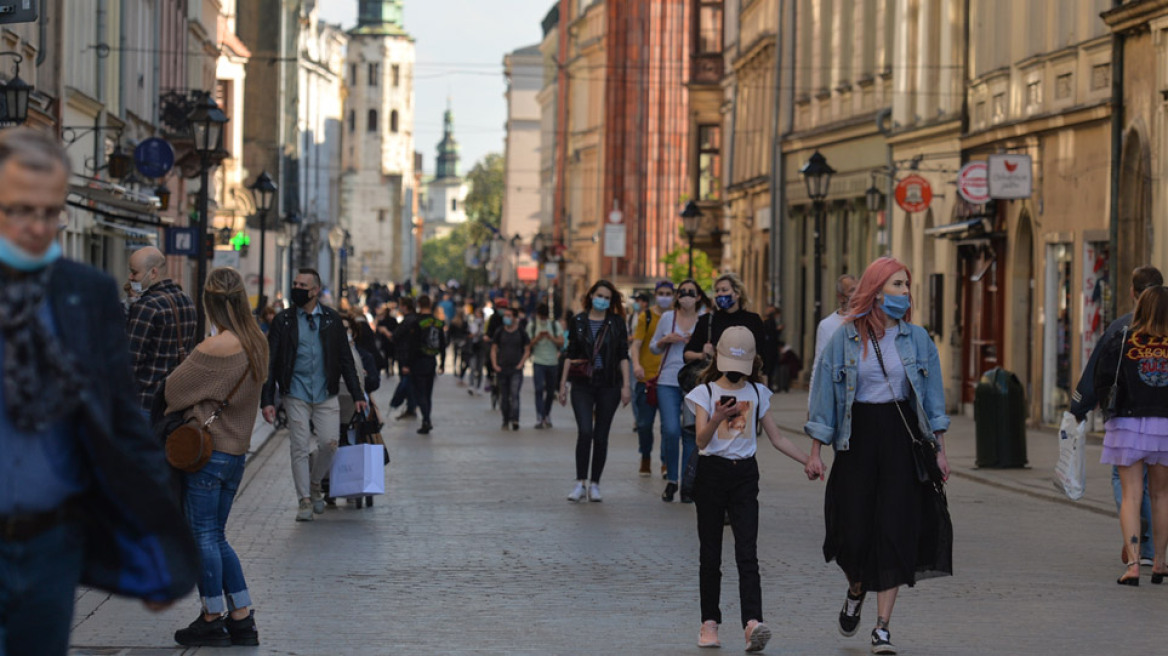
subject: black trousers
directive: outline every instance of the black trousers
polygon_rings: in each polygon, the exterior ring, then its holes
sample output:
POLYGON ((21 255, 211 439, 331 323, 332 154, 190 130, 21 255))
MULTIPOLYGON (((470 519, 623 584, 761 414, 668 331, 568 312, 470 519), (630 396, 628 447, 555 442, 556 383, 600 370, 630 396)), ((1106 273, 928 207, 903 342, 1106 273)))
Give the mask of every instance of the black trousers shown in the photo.
POLYGON ((429 424, 431 416, 433 389, 436 377, 435 373, 410 373, 411 394, 416 405, 420 411, 423 423, 429 424))
POLYGON ((763 621, 760 576, 757 556, 759 472, 756 459, 731 460, 715 456, 700 456, 696 475, 693 499, 696 508, 700 551, 700 600, 702 621, 722 622, 720 607, 721 569, 724 517, 728 514, 735 544, 735 558, 738 571, 742 627, 750 620, 763 621))
POLYGON ((610 428, 615 414, 620 404, 621 392, 619 387, 596 387, 580 384, 573 384, 571 388, 571 401, 578 428, 578 435, 576 449, 576 480, 590 480, 595 483, 599 482, 606 462, 610 428), (589 463, 591 455, 591 476, 589 479, 589 463))
POLYGON ((499 388, 500 408, 504 422, 511 423, 519 423, 520 413, 520 394, 524 377, 522 369, 505 368, 501 371, 496 373, 497 384, 499 388))

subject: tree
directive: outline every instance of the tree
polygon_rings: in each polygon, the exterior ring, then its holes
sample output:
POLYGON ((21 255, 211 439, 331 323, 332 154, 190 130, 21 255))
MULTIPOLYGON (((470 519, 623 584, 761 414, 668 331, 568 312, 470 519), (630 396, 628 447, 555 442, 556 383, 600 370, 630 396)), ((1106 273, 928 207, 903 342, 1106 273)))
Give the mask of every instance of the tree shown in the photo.
MULTIPOLYGON (((688 278, 689 272, 689 252, 688 243, 681 243, 662 258, 661 262, 666 265, 669 277, 677 285, 688 278)), ((712 289, 716 272, 707 254, 702 249, 695 249, 693 257, 694 278, 701 288, 708 291, 712 289)))
POLYGON ((464 205, 469 219, 465 223, 457 225, 449 235, 423 242, 421 267, 423 275, 432 282, 443 283, 451 279, 460 280, 465 288, 471 288, 476 281, 481 281, 480 269, 470 270, 466 264, 466 251, 469 246, 480 246, 493 238, 501 223, 504 188, 504 168, 503 156, 492 152, 475 164, 467 178, 470 188, 464 205))
POLYGON ((504 158, 497 153, 490 153, 476 164, 466 178, 471 189, 464 204, 470 221, 489 225, 497 230, 501 223, 504 192, 504 158))

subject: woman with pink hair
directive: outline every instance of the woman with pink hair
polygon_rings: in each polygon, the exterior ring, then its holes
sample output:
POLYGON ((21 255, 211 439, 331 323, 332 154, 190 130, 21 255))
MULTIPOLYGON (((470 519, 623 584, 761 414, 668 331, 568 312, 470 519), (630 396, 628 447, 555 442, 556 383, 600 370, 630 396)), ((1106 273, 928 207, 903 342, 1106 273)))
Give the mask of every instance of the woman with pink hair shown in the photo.
POLYGON ((877 619, 871 635, 871 652, 878 654, 896 654, 888 626, 899 588, 923 578, 951 574, 951 537, 941 535, 928 510, 935 488, 919 481, 913 453, 914 440, 922 440, 936 455, 936 473, 945 480, 950 475, 942 437, 948 426, 938 351, 924 328, 911 324, 911 273, 902 262, 885 256, 868 265, 851 299, 848 316, 824 349, 816 365, 809 418, 803 430, 813 438, 807 474, 821 477, 825 470, 820 455, 822 445, 832 445, 835 455, 826 489, 825 512, 826 536, 823 549, 826 561, 836 560, 850 584, 839 618, 839 631, 847 637, 856 633, 866 592, 877 592, 877 619))

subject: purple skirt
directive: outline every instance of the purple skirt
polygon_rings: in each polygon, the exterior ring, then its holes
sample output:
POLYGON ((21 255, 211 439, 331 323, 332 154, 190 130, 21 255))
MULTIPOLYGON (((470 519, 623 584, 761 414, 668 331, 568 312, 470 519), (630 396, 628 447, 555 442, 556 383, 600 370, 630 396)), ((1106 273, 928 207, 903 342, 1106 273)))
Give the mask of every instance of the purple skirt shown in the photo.
POLYGON ((1101 463, 1120 466, 1129 466, 1141 461, 1149 465, 1168 465, 1168 418, 1160 417, 1117 417, 1106 422, 1101 463))

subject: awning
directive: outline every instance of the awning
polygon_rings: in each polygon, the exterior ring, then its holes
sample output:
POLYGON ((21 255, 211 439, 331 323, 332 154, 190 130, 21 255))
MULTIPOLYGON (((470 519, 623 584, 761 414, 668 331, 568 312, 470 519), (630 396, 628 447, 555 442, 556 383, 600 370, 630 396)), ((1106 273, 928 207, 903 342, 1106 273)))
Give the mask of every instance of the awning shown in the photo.
POLYGON ((976 232, 981 233, 988 232, 989 228, 988 219, 983 217, 979 217, 941 226, 925 229, 924 234, 928 236, 955 239, 965 238, 976 232))
POLYGON ((70 184, 66 201, 68 205, 89 211, 108 218, 140 225, 160 226, 171 221, 165 221, 157 214, 160 202, 156 196, 133 192, 122 186, 99 180, 90 179, 82 184, 70 184))
POLYGON ((127 238, 127 241, 131 243, 139 243, 151 245, 157 245, 158 241, 158 229, 147 229, 132 227, 109 221, 104 219, 99 218, 94 221, 98 226, 119 234, 127 238))

